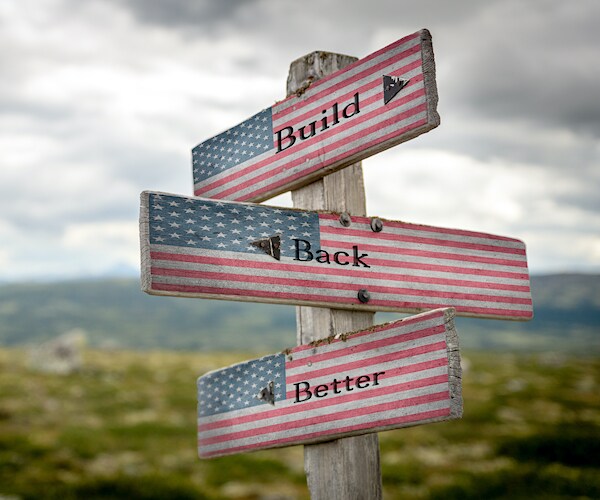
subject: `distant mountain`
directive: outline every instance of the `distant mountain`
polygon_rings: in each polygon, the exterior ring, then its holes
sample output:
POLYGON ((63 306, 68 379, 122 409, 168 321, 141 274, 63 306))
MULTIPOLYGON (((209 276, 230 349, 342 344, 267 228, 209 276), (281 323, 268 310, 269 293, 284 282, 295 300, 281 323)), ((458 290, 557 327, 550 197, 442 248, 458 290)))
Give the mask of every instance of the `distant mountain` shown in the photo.
MULTIPOLYGON (((0 345, 17 345, 37 343, 74 329, 83 329, 90 345, 139 349, 163 349, 275 351, 295 344, 295 307, 288 306, 148 296, 140 291, 139 282, 134 279, 111 279, 35 284, 0 284, 0 345)), ((532 283, 535 317, 532 322, 519 322, 458 318, 457 323, 462 346, 468 349, 539 350, 600 354, 600 275, 565 274, 561 275, 533 276, 532 283)), ((376 322, 384 322, 402 316, 378 312, 376 322)))

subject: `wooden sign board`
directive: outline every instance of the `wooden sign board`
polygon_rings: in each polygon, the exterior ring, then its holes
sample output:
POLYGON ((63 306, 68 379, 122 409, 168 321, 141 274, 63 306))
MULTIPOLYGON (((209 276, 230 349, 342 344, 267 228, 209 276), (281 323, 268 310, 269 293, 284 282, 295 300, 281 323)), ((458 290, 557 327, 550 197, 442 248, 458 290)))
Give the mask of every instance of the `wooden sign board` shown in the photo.
POLYGON ((457 418, 462 417, 461 374, 458 339, 454 326, 452 309, 441 309, 366 330, 335 337, 208 373, 198 379, 198 449, 201 459, 267 448, 303 444, 457 418))
POLYGON ((198 196, 239 201, 261 201, 311 182, 333 171, 429 131, 439 125, 434 59, 430 32, 422 29, 318 81, 310 82, 296 94, 262 111, 238 125, 198 145, 192 150, 193 162, 194 193, 198 196))
POLYGON ((145 191, 141 196, 140 228, 142 263, 142 289, 150 294, 292 304, 371 311, 417 312, 443 307, 454 307, 459 315, 501 319, 526 320, 533 316, 525 246, 520 240, 482 233, 330 213, 179 196, 145 191))

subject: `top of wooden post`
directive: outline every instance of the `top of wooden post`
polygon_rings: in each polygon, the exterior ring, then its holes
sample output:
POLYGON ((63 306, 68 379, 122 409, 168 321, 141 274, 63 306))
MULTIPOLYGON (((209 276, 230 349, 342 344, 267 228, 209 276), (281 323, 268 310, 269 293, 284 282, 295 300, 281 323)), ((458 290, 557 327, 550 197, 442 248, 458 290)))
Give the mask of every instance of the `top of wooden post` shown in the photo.
MULTIPOLYGON (((361 162, 357 162, 339 171, 333 173, 304 187, 292 191, 292 197, 295 208, 322 209, 337 211, 347 211, 357 215, 366 215, 366 200, 361 162)), ((357 61, 358 57, 323 51, 314 51, 299 58, 291 63, 288 75, 286 92, 288 96, 295 94, 300 95, 314 82, 335 72, 357 61)))
POLYGON ((290 65, 287 82, 287 95, 300 94, 309 87, 311 83, 349 65, 359 59, 356 57, 323 51, 314 51, 293 61, 290 65))

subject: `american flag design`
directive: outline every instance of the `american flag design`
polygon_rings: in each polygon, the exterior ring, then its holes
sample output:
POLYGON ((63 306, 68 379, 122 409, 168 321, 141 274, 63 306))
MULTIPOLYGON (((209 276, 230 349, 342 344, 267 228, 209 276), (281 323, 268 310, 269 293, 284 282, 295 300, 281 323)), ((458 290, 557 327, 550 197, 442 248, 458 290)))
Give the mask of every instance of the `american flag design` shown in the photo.
POLYGON ((264 110, 240 124, 194 147, 192 153, 194 192, 197 196, 238 201, 261 201, 308 183, 333 171, 426 132, 439 125, 433 53, 430 33, 422 29, 312 84, 299 95, 294 95, 264 110))
POLYGON ((383 220, 381 232, 372 230, 372 218, 352 216, 348 228, 341 224, 339 214, 173 195, 146 191, 141 196, 140 228, 142 261, 142 289, 150 294, 278 303, 374 311, 418 312, 444 307, 454 307, 458 315, 502 319, 529 320, 533 315, 528 268, 524 243, 516 239, 483 233, 383 220), (281 252, 276 258, 270 248, 260 248, 260 241, 281 252), (360 290, 368 292, 366 301, 361 301, 360 290))
POLYGON ((458 418, 462 416, 461 373, 458 339, 454 326, 452 309, 439 309, 370 329, 331 338, 317 344, 302 345, 281 353, 242 363, 206 374, 198 379, 198 451, 201 459, 268 448, 310 443, 354 435, 458 418))

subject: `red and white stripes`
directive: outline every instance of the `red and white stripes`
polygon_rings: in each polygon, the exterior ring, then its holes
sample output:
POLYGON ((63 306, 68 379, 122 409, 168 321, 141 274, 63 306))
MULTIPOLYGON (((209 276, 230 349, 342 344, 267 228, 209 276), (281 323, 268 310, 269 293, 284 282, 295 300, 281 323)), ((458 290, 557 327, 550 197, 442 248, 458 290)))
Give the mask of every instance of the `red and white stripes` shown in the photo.
MULTIPOLYGON (((313 260, 296 260, 288 248, 279 261, 268 255, 222 250, 200 249, 152 243, 147 246, 146 291, 155 294, 174 295, 384 311, 415 312, 443 307, 454 307, 458 315, 503 319, 528 320, 533 314, 525 247, 519 240, 481 233, 386 221, 381 232, 373 232, 367 217, 353 217, 351 227, 343 227, 335 215, 323 213, 319 215, 321 249, 330 255, 330 263, 316 261, 317 249, 312 247, 313 260), (367 289, 371 300, 363 304, 358 300, 359 289, 367 289), (362 262, 357 266, 353 246, 362 262), (335 263, 332 255, 340 252, 335 263)), ((308 259, 308 254, 300 252, 299 259, 308 259)))
MULTIPOLYGON (((293 349, 285 355, 287 395, 285 401, 276 401, 274 406, 268 404, 198 418, 198 450, 201 457, 211 457, 252 450, 319 441, 343 436, 383 430, 460 417, 462 402, 460 398, 460 381, 450 375, 449 365, 458 361, 450 361, 448 351, 457 349, 451 310, 438 310, 355 334, 317 346, 305 345, 293 349), (297 397, 297 383, 303 388, 321 386, 320 397, 297 397), (373 373, 379 374, 374 384, 373 373), (452 394, 458 399, 452 403, 452 394)), ((460 370, 459 364, 452 369, 460 370)))

